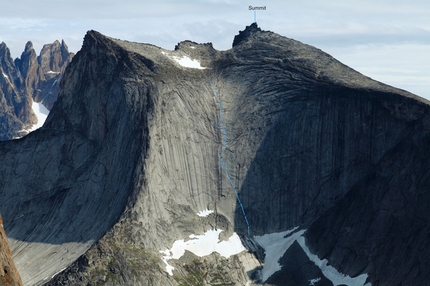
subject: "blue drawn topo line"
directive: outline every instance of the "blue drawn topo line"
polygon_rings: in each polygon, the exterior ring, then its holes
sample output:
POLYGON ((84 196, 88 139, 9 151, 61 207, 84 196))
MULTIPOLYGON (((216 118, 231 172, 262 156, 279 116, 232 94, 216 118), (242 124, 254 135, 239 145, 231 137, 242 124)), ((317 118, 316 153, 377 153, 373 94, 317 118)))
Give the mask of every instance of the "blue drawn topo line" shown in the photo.
POLYGON ((220 110, 219 117, 216 127, 222 131, 223 135, 223 140, 222 150, 220 156, 220 167, 225 170, 225 173, 228 180, 235 193, 237 200, 239 204, 246 223, 247 225, 248 235, 250 235, 250 227, 245 211, 238 194, 237 189, 230 177, 228 170, 227 163, 228 162, 223 162, 223 157, 226 149, 227 139, 227 135, 226 128, 221 126, 222 117, 223 111, 222 107, 222 103, 219 99, 219 96, 217 91, 215 87, 211 81, 210 84, 216 97, 216 102, 219 103, 220 110))

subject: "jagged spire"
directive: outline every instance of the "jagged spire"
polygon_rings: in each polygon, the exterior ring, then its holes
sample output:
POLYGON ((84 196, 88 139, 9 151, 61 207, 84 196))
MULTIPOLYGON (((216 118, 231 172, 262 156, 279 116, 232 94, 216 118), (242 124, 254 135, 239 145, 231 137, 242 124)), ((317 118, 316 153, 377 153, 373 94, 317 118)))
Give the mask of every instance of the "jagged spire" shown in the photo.
POLYGON ((25 46, 25 48, 24 52, 28 52, 32 50, 33 50, 33 43, 30 41, 28 41, 25 46))
POLYGON ((232 47, 234 47, 239 44, 245 40, 250 36, 258 32, 259 32, 263 31, 258 27, 257 23, 253 22, 250 26, 246 26, 245 30, 243 31, 239 31, 239 34, 235 36, 232 47))

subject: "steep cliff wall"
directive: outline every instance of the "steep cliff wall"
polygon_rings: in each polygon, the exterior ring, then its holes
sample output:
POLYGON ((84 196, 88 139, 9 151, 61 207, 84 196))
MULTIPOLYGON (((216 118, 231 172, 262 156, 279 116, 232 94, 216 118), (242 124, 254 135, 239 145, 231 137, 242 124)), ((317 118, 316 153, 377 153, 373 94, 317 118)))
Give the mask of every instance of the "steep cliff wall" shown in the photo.
POLYGON ((300 285, 364 285, 423 284, 429 273, 425 260, 430 254, 424 238, 429 234, 426 204, 430 198, 426 191, 430 176, 425 167, 430 126, 429 104, 419 97, 372 80, 362 75, 315 48, 258 28, 253 24, 235 38, 233 48, 223 52, 213 49, 212 45, 182 42, 172 52, 154 46, 116 40, 91 31, 86 35, 83 47, 66 70, 59 98, 42 128, 19 140, 0 143, 0 154, 6 164, 1 167, 0 193, 5 202, 1 210, 11 223, 8 227, 12 250, 25 285, 186 285, 191 283, 236 285, 255 284, 283 285, 286 281, 300 285), (270 268, 273 253, 279 256, 270 268), (300 265, 294 272, 289 265, 300 265), (327 259, 333 269, 321 261, 327 259), (215 234, 215 242, 207 243, 215 234))

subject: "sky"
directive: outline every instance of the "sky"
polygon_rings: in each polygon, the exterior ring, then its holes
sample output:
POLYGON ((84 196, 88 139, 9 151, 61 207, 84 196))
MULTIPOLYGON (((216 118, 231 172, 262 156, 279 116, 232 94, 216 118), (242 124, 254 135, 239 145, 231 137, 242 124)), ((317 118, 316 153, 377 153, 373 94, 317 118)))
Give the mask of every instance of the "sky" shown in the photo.
POLYGON ((0 12, 0 42, 4 41, 10 49, 13 59, 20 56, 27 41, 31 40, 38 54, 44 44, 64 39, 70 51, 76 52, 80 49, 85 33, 89 30, 96 30, 108 36, 125 40, 153 44, 172 51, 177 43, 184 40, 190 40, 200 43, 212 42, 217 50, 226 50, 230 48, 236 34, 254 21, 254 12, 249 10, 249 6, 266 6, 266 10, 257 11, 257 23, 261 29, 275 32, 279 34, 314 46, 328 53, 350 67, 374 79, 411 92, 430 100, 430 0, 348 0, 332 0, 328 1, 314 0, 253 0, 249 1, 217 0, 162 0, 156 1, 134 0, 20 0, 18 5, 16 1, 5 1, 0 12))

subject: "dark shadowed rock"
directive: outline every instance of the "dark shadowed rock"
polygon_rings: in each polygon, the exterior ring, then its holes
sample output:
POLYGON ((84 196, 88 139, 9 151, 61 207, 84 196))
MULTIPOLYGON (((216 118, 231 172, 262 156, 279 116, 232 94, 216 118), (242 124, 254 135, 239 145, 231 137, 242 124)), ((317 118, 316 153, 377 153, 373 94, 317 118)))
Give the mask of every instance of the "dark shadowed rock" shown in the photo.
MULTIPOLYGON (((310 251, 348 277, 364 277, 360 285, 425 285, 430 271, 427 262, 430 255, 427 239, 429 235, 429 173, 426 166, 430 153, 426 150, 430 139, 430 108, 427 101, 412 94, 375 81, 351 69, 320 50, 251 25, 236 37, 232 49, 220 52, 214 49, 211 44, 179 43, 173 52, 149 45, 116 40, 91 30, 87 33, 83 46, 66 70, 58 99, 43 127, 20 140, 0 143, 0 156, 6 164, 0 165, 2 212, 9 222, 8 231, 16 262, 25 283, 39 285, 174 285, 192 283, 226 285, 254 285, 259 283, 259 272, 268 254, 263 255, 253 236, 281 232, 298 227, 310 251), (224 243, 238 233, 248 250, 227 257, 214 252, 201 258, 187 250, 182 256, 168 259, 175 241, 190 241, 212 229, 222 230, 218 238, 224 243), (208 208, 214 212, 202 218, 196 214, 208 208), (173 267, 169 276, 165 263, 173 267), (197 68, 184 67, 184 62, 197 68)), ((320 266, 312 263, 303 245, 295 242, 280 256, 281 270, 267 280, 268 285, 280 285, 285 281, 301 285, 331 285, 320 266)))
POLYGON ((304 285, 333 286, 333 283, 325 277, 319 268, 311 261, 309 259, 297 242, 294 242, 281 258, 278 262, 283 266, 281 270, 272 275, 265 283, 269 285, 277 285, 281 286, 288 285, 298 285, 296 286, 304 285))

